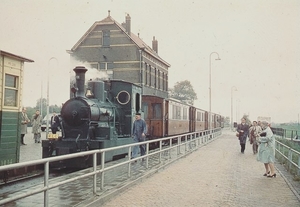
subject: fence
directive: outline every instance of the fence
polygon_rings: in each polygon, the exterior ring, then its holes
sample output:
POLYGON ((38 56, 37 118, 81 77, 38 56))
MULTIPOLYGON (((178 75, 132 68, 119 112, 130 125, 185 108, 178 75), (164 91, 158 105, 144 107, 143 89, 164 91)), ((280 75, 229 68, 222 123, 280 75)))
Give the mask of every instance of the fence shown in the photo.
POLYGON ((300 176, 300 152, 295 150, 292 148, 288 146, 277 140, 278 138, 282 138, 277 135, 276 144, 276 157, 279 162, 284 165, 291 174, 295 175, 300 176))
POLYGON ((282 138, 290 138, 291 140, 295 139, 295 140, 299 139, 300 141, 300 131, 298 130, 285 129, 281 128, 272 128, 274 127, 271 128, 274 134, 281 137, 282 138))
POLYGON ((86 185, 81 187, 83 191, 85 186, 88 190, 93 192, 93 195, 98 195, 105 191, 105 186, 109 185, 109 182, 113 182, 107 180, 107 175, 110 170, 122 167, 122 170, 115 170, 119 173, 124 171, 123 175, 113 176, 116 179, 120 179, 120 177, 125 175, 125 179, 129 179, 134 176, 138 176, 132 172, 132 163, 141 159, 145 159, 145 169, 149 171, 167 165, 176 160, 192 152, 198 148, 212 141, 221 134, 222 130, 219 128, 211 131, 213 132, 205 131, 190 133, 178 136, 175 136, 148 141, 110 148, 71 154, 32 161, 8 165, 4 166, 0 166, 0 172, 4 172, 7 170, 16 169, 22 167, 43 164, 44 166, 44 180, 42 185, 35 185, 27 188, 25 192, 16 192, 0 198, 0 205, 6 204, 24 198, 37 194, 42 193, 44 194, 43 199, 43 206, 48 207, 49 205, 49 193, 50 189, 58 188, 79 180, 84 179, 86 185), (49 178, 50 167, 50 163, 74 158, 82 157, 83 156, 93 156, 93 167, 84 171, 75 176, 71 175, 64 177, 61 179, 53 179, 49 178), (128 153, 127 157, 113 164, 105 163, 105 154, 113 150, 117 150, 122 148, 126 148, 128 153), (146 155, 131 160, 131 152, 133 147, 141 145, 142 144, 146 144, 146 155), (149 145, 153 142, 159 142, 159 148, 154 150, 149 151, 149 145), (97 154, 101 153, 101 165, 97 166, 97 154), (88 186, 86 183, 92 184, 88 186))

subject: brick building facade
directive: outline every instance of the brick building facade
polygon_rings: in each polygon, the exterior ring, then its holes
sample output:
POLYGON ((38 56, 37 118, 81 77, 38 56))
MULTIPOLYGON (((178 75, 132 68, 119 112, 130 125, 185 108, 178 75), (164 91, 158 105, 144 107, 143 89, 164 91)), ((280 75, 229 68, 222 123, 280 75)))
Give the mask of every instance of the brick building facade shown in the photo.
POLYGON ((131 32, 131 17, 127 13, 124 23, 120 24, 111 17, 109 12, 107 17, 100 21, 95 22, 90 28, 68 52, 75 60, 88 63, 90 66, 106 73, 110 79, 119 79, 135 83, 135 84, 143 86, 143 94, 148 95, 154 95, 162 97, 166 97, 168 93, 168 70, 171 65, 158 56, 158 43, 154 36, 152 39, 152 49, 136 35, 131 32))

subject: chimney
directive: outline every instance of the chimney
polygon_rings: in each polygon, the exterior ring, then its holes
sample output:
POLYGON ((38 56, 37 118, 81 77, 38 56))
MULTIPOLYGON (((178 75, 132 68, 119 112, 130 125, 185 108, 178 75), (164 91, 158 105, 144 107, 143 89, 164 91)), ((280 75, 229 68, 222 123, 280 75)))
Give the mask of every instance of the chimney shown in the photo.
POLYGON ((157 53, 158 53, 158 42, 159 41, 155 40, 155 36, 153 36, 152 47, 153 50, 157 53))
POLYGON ((125 26, 127 26, 125 28, 127 33, 130 35, 131 33, 131 18, 128 13, 126 17, 126 22, 125 26))
POLYGON ((73 69, 73 70, 76 74, 75 77, 76 79, 77 93, 76 95, 79 96, 84 97, 84 92, 85 78, 85 74, 87 70, 84 66, 78 66, 73 69))

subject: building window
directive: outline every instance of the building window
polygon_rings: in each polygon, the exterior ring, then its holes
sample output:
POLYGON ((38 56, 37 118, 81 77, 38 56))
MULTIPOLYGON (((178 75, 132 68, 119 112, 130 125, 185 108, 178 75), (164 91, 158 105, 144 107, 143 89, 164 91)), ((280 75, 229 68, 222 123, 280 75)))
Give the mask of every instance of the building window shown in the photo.
POLYGON ((91 68, 98 69, 98 63, 89 64, 91 65, 91 68))
POLYGON ((10 106, 17 107, 18 93, 18 77, 13 75, 5 74, 5 87, 4 102, 4 106, 10 106))
POLYGON ((150 64, 149 67, 149 86, 152 86, 151 83, 152 85, 151 81, 152 73, 151 72, 151 68, 152 68, 150 64))
POLYGON ((154 80, 154 87, 157 88, 157 69, 155 67, 154 80))
POLYGON ((101 64, 100 62, 100 70, 109 70, 113 69, 113 63, 106 62, 102 62, 101 64))
POLYGON ((163 71, 162 76, 162 88, 163 86, 162 90, 165 90, 165 73, 163 71))
POLYGON ((162 88, 161 87, 161 82, 160 71, 158 69, 158 89, 162 88))
POLYGON ((148 85, 148 72, 147 63, 145 63, 145 85, 148 85))
POLYGON ((110 31, 108 30, 103 30, 102 33, 102 46, 106 47, 110 46, 110 31))

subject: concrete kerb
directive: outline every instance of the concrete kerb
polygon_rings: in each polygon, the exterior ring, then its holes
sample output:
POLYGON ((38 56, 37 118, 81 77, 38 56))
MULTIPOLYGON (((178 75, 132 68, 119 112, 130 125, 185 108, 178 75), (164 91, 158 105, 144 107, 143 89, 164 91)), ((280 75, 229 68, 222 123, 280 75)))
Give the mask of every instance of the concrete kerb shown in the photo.
MULTIPOLYGON (((294 194, 297 198, 300 203, 300 192, 298 192, 294 186, 294 185, 291 184, 290 179, 288 179, 282 171, 282 169, 280 170, 278 167, 280 166, 275 166, 275 167, 277 171, 282 177, 289 187, 294 194)), ((284 168, 285 167, 280 164, 277 165, 280 165, 281 168, 284 168)))
POLYGON ((215 140, 221 137, 222 133, 221 135, 208 141, 207 143, 201 145, 194 150, 192 150, 186 154, 177 158, 178 159, 170 160, 169 162, 165 163, 157 168, 155 168, 146 172, 145 173, 145 174, 134 179, 133 180, 125 181, 125 184, 117 189, 113 189, 108 191, 107 193, 103 193, 102 195, 97 195, 84 201, 75 206, 78 207, 97 207, 100 205, 102 205, 125 190, 142 182, 146 179, 150 177, 154 174, 163 170, 167 167, 174 163, 178 161, 182 158, 186 157, 192 153, 205 146, 215 140))

